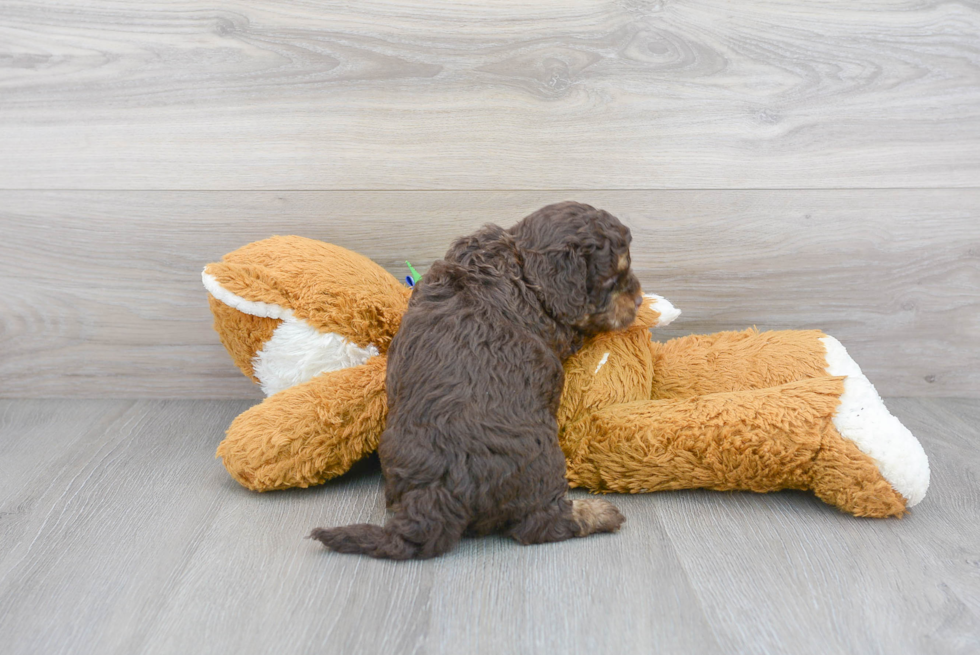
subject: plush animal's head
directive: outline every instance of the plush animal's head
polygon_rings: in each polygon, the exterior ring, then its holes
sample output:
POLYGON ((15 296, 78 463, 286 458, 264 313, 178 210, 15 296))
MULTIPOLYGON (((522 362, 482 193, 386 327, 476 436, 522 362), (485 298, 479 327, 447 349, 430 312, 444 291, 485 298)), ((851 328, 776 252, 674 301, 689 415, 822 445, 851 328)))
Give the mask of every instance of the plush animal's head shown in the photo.
POLYGON ((221 262, 209 264, 201 275, 214 317, 214 327, 235 363, 270 395, 325 372, 361 365, 372 357, 385 353, 400 325, 411 292, 377 264, 363 256, 335 245, 296 236, 278 236, 249 244, 224 256, 221 262))
POLYGON ((632 272, 629 248, 631 241, 630 231, 618 219, 607 212, 576 202, 564 202, 547 206, 529 215, 510 230, 522 259, 525 278, 534 288, 544 308, 556 321, 573 327, 587 336, 607 331, 624 329, 632 324, 643 299, 638 279, 632 272))

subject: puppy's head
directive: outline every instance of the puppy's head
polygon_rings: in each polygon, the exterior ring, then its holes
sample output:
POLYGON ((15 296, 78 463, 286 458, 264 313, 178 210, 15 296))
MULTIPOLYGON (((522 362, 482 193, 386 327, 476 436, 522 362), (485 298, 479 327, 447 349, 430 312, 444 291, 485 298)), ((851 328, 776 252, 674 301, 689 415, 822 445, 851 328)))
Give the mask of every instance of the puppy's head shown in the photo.
POLYGON ((522 255, 524 274, 534 287, 545 310, 556 320, 589 335, 605 331, 625 329, 633 322, 642 299, 639 281, 632 272, 629 248, 631 240, 630 231, 616 218, 607 212, 577 202, 565 202, 547 206, 528 216, 510 230, 522 255))

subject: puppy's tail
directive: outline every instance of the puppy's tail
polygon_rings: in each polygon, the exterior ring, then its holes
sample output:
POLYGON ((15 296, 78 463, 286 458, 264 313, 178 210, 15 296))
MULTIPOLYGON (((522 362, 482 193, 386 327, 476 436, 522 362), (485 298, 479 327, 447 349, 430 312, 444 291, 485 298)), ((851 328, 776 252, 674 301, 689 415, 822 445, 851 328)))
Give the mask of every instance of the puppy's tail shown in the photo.
POLYGON ((312 531, 308 538, 316 539, 332 550, 342 553, 362 554, 377 558, 401 560, 416 558, 419 550, 419 545, 407 541, 400 535, 386 531, 384 527, 368 524, 357 524, 344 527, 328 528, 317 528, 312 531))
POLYGON ((369 524, 359 524, 343 527, 314 529, 308 537, 317 540, 336 552, 368 555, 372 557, 398 560, 431 558, 445 553, 458 543, 466 526, 461 504, 442 488, 412 490, 405 494, 397 512, 383 527, 369 524))

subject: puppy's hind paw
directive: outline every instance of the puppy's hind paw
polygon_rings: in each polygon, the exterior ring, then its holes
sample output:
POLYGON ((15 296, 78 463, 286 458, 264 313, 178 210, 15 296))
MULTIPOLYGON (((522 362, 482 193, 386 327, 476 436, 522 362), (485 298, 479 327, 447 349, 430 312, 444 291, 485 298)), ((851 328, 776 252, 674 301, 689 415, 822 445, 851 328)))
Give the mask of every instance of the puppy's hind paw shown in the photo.
POLYGON ((599 532, 617 532, 626 519, 613 504, 603 499, 585 499, 583 500, 573 500, 572 505, 572 512, 573 520, 576 526, 576 537, 582 537, 599 532))

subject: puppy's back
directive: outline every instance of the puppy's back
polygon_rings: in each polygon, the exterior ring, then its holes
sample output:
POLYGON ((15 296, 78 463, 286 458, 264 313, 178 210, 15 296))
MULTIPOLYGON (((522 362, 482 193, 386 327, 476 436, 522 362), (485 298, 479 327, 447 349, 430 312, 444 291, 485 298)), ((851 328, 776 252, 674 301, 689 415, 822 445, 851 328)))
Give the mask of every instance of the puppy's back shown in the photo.
MULTIPOLYGON (((529 326, 537 310, 522 297, 520 288, 498 275, 452 263, 435 264, 419 284, 389 352, 387 388, 390 410, 388 424, 379 450, 385 470, 389 504, 395 504, 407 488, 432 483, 448 476, 447 483, 471 504, 478 504, 472 495, 498 497, 495 488, 514 484, 513 461, 530 462, 557 448, 557 424, 554 417, 561 394, 563 371, 561 362, 544 339, 529 326)), ((556 486, 563 489, 565 480, 558 478, 556 486)))

